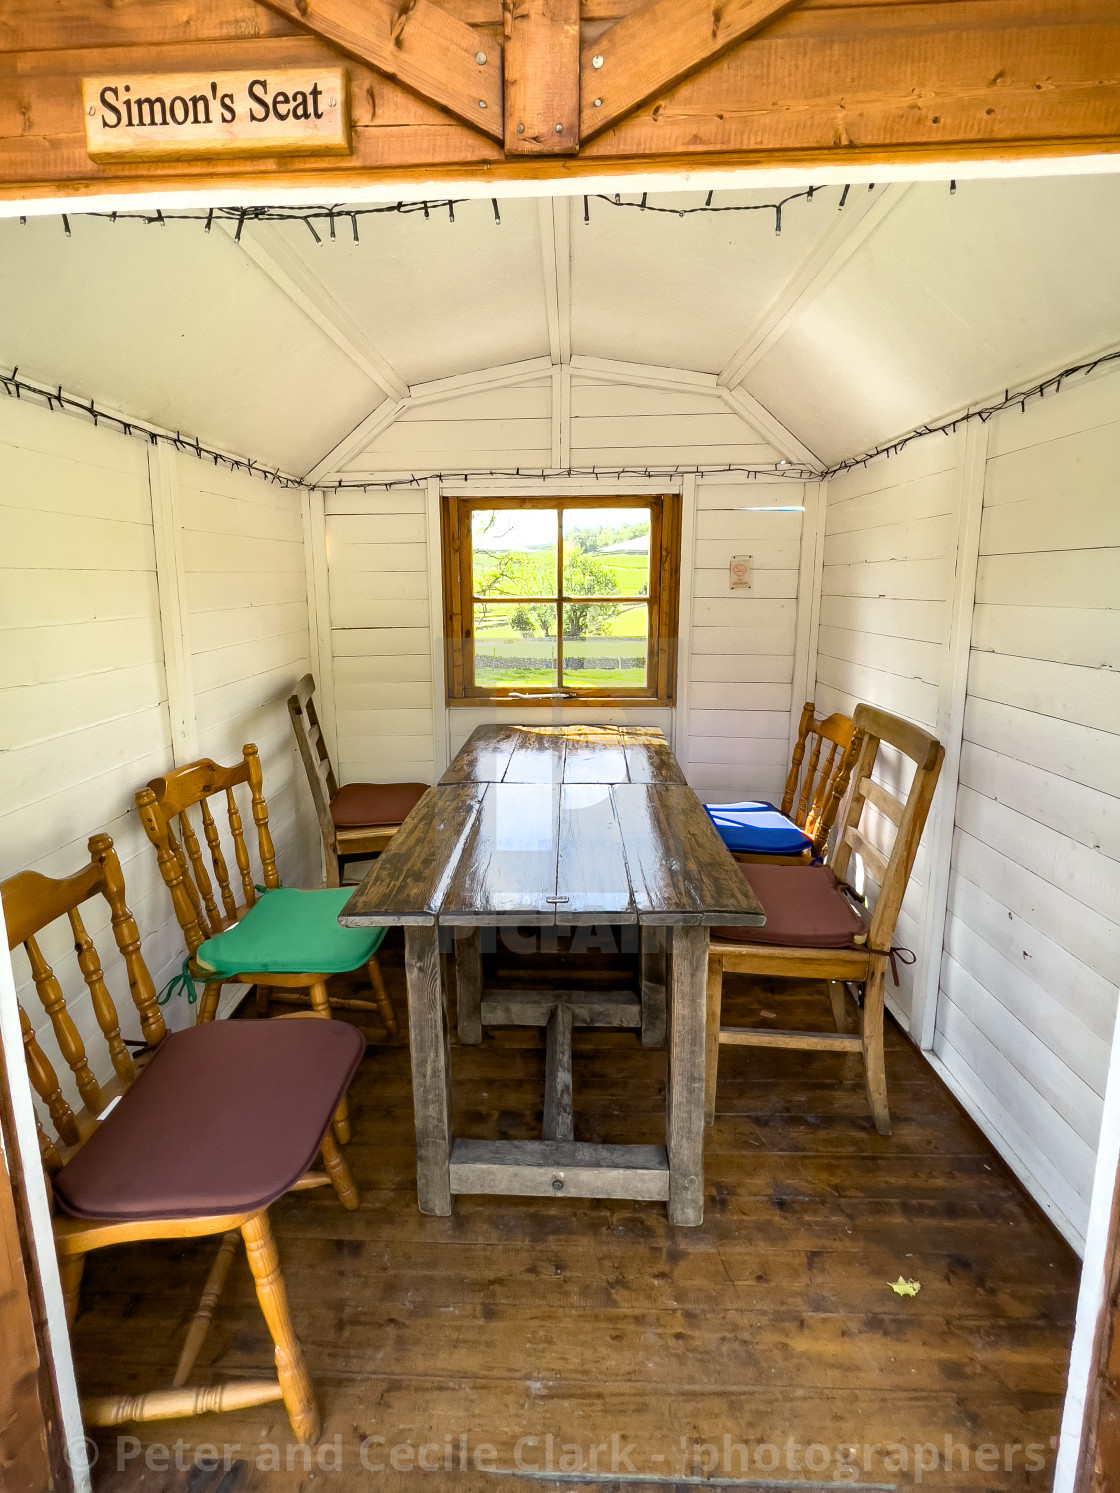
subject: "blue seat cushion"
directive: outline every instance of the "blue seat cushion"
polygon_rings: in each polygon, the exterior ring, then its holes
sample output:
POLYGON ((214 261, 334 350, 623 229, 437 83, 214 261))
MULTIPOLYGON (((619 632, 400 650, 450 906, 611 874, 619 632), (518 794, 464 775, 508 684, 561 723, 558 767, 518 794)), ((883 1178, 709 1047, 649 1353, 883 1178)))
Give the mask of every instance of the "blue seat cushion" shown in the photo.
POLYGON ((749 800, 726 804, 706 804, 705 808, 725 845, 730 851, 780 855, 795 855, 811 849, 813 840, 769 802, 749 800))
POLYGON ((263 893, 253 907, 236 924, 200 945, 192 962, 202 973, 230 978, 243 973, 340 973, 355 970, 367 963, 384 939, 385 928, 352 929, 340 927, 337 918, 352 894, 352 887, 315 890, 280 888, 263 893))

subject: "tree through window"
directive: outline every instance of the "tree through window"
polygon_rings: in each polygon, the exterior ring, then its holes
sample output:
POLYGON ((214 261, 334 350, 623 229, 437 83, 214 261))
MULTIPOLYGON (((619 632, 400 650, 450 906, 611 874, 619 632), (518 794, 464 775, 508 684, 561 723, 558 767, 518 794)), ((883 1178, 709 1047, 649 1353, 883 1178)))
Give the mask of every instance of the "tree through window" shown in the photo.
POLYGON ((679 565, 679 498, 671 495, 651 498, 599 499, 453 499, 444 511, 444 594, 448 645, 448 700, 572 698, 672 700, 675 670, 679 565))

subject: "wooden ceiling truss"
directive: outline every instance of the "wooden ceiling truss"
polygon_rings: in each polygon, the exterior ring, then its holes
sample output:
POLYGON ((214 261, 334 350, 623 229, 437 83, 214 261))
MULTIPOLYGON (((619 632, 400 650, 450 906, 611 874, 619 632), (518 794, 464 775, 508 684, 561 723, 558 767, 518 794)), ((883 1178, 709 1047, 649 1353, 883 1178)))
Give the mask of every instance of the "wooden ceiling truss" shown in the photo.
POLYGON ((908 160, 1072 156, 1120 151, 1120 9, 1113 0, 439 0, 131 0, 107 6, 103 0, 6 0, 0 12, 0 192, 11 198, 243 181, 350 184, 354 181, 575 176, 773 165, 857 167, 908 160), (197 160, 97 165, 85 153, 80 78, 124 70, 149 73, 337 66, 340 54, 350 60, 354 150, 349 159, 197 160))

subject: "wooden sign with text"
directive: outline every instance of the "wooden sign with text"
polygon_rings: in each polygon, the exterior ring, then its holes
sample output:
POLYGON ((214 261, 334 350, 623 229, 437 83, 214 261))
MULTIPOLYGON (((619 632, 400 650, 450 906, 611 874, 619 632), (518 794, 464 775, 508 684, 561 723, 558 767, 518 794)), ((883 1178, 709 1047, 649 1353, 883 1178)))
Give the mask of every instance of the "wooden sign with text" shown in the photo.
POLYGON ((104 163, 237 156, 348 154, 352 148, 348 73, 342 69, 261 69, 257 71, 153 75, 113 75, 82 79, 82 94, 88 153, 93 160, 104 163))

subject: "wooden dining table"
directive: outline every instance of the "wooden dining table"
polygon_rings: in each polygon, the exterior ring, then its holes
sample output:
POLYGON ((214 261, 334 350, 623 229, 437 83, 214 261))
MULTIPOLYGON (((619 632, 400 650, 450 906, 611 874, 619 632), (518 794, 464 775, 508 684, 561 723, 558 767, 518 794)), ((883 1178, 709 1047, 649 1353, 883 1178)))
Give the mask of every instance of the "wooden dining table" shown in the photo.
POLYGON ((687 783, 662 733, 649 727, 479 726, 432 790, 421 799, 345 907, 338 921, 349 927, 404 927, 419 1204, 422 1212, 447 1216, 456 1193, 663 1199, 673 1224, 699 1225, 703 1218, 705 1004, 710 926, 759 926, 765 921, 761 906, 687 783), (440 954, 440 932, 455 940, 459 1040, 479 1042, 485 1017, 478 932, 481 928, 572 927, 587 925, 637 925, 642 943, 641 1015, 597 1015, 595 998, 577 992, 524 992, 504 1018, 548 1027, 544 1137, 538 1140, 486 1140, 452 1135, 447 994, 440 954), (667 1011, 668 1078, 665 1146, 592 1144, 574 1140, 571 1114, 571 1023, 641 1025, 644 1041, 659 1037, 658 1000, 667 1011))

